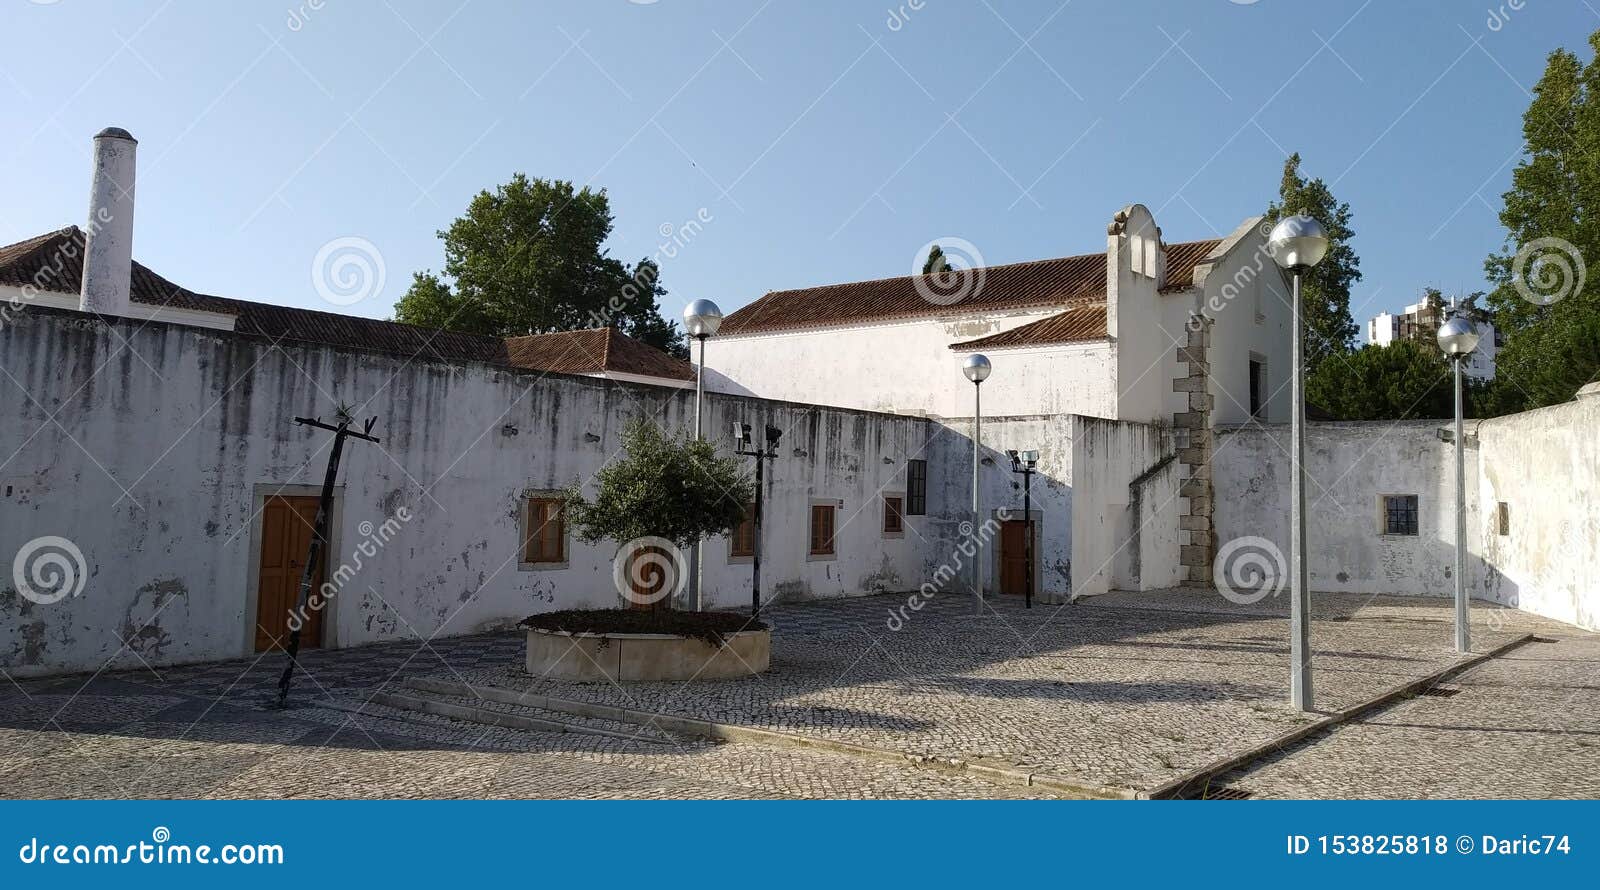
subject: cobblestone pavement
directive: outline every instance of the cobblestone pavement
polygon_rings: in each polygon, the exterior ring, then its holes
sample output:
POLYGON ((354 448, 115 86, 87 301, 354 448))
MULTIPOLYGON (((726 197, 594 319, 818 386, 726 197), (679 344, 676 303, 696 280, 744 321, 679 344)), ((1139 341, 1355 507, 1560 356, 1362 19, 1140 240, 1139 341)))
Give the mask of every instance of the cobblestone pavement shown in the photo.
MULTIPOLYGON (((889 612, 905 603, 898 595, 774 608, 774 672, 758 679, 628 687, 540 682, 521 672, 522 638, 508 633, 307 653, 291 710, 269 711, 282 656, 4 685, 0 690, 0 784, 7 797, 705 797, 1013 797, 1031 789, 823 751, 679 740, 665 742, 492 728, 368 704, 361 716, 342 709, 418 675, 514 685, 568 697, 776 728, 919 753, 1000 761, 1098 783, 1146 787, 1300 723, 1285 707, 1287 627, 1270 605, 1242 610, 1213 595, 1176 593, 1105 597, 1067 608, 1000 602, 979 620, 959 596, 936 599, 889 631, 889 612)), ((1529 645, 1462 678, 1463 694, 1406 703, 1230 780, 1262 796, 1416 794, 1570 794, 1596 796, 1595 637, 1518 613, 1479 608, 1476 643, 1484 648, 1530 630, 1561 639, 1558 645, 1529 645), (1443 762, 1421 750, 1429 744, 1457 753, 1494 779, 1450 782, 1415 764, 1443 762), (1465 706, 1444 728, 1404 715, 1413 706, 1435 716, 1465 706), (1386 768, 1357 770, 1345 747, 1386 768), (1526 683, 1532 670, 1549 681, 1526 683)), ((1343 707, 1452 661, 1447 602, 1319 597, 1315 636, 1320 706, 1343 707)))
MULTIPOLYGON (((1000 601, 983 618, 973 618, 967 599, 947 595, 894 622, 889 617, 905 600, 889 596, 791 607, 778 611, 772 671, 757 678, 627 686, 557 682, 531 677, 515 664, 502 663, 455 672, 475 684, 512 687, 564 698, 798 733, 930 757, 955 757, 1048 773, 1088 785, 1149 789, 1304 724, 1308 718, 1287 708, 1287 623, 1273 603, 1242 609, 1213 594, 1176 591, 1091 599, 1074 606, 1023 609, 1018 601, 1000 601)), ((1321 595, 1313 628, 1319 707, 1331 710, 1352 706, 1455 662, 1447 601, 1321 595)), ((1491 648, 1551 622, 1486 606, 1476 608, 1478 645, 1491 648)))
POLYGON ((1306 744, 1219 780, 1258 797, 1419 798, 1600 798, 1600 636, 1568 630, 1542 631, 1541 642, 1525 645, 1463 674, 1441 688, 1461 690, 1448 698, 1420 696, 1321 735, 1306 744))

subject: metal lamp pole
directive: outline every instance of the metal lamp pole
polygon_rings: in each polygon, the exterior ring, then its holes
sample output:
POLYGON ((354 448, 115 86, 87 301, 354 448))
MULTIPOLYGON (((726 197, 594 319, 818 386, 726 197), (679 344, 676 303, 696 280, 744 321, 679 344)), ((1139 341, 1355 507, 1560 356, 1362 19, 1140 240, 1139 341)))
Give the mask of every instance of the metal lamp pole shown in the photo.
POLYGON ((981 385, 989 376, 992 371, 992 363, 983 354, 974 354, 963 360, 963 373, 974 385, 974 397, 971 528, 974 545, 971 575, 975 614, 983 615, 982 556, 982 541, 978 534, 981 513, 980 486, 981 436, 981 385))
POLYGON ((1464 438, 1464 363, 1468 360, 1478 344, 1480 337, 1471 321, 1455 311, 1438 329, 1437 341, 1453 365, 1454 389, 1454 442, 1456 493, 1455 612, 1455 640, 1457 652, 1464 653, 1470 652, 1469 603, 1466 582, 1466 506, 1464 438))
POLYGON ((1292 273, 1292 383, 1291 454, 1293 465, 1291 490, 1291 706, 1300 711, 1314 711, 1310 634, 1310 603, 1306 505, 1304 355, 1304 318, 1301 289, 1303 276, 1327 254, 1329 239, 1321 224, 1309 215, 1289 216, 1276 224, 1268 238, 1269 251, 1278 264, 1292 273))
POLYGON ((1025 608, 1031 608, 1034 591, 1033 538, 1031 512, 1031 477, 1035 471, 1039 457, 1038 450, 1017 451, 1013 450, 1008 452, 1013 464, 1013 472, 1023 475, 1025 540, 1024 544, 1025 566, 1025 608))
MULTIPOLYGON (((699 342, 698 361, 696 365, 694 428, 696 442, 703 441, 702 426, 703 379, 706 340, 715 334, 719 328, 723 317, 721 312, 714 302, 706 299, 698 299, 691 302, 684 310, 685 329, 688 335, 699 342)), ((696 540, 690 557, 694 607, 696 611, 704 611, 702 579, 703 541, 696 540)))
POLYGON ((775 458, 782 431, 769 425, 765 431, 766 447, 752 443, 750 424, 735 421, 734 428, 737 454, 754 457, 756 461, 755 485, 756 493, 752 518, 752 571, 751 618, 758 618, 760 613, 761 595, 761 535, 764 504, 764 466, 767 460, 775 458))

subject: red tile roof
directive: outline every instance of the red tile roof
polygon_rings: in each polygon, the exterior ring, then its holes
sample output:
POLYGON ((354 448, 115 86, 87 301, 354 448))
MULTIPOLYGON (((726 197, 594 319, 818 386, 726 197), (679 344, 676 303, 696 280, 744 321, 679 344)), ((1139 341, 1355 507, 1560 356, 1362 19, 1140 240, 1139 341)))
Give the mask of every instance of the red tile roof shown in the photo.
MULTIPOLYGON (((1097 253, 945 273, 873 280, 783 291, 770 292, 726 317, 718 334, 726 336, 802 328, 872 323, 892 320, 1089 303, 1105 300, 1106 255, 1097 253), (960 298, 946 302, 940 295, 960 298)), ((1220 243, 1217 239, 1167 245, 1167 280, 1163 293, 1192 286, 1194 267, 1220 243)))
MULTIPOLYGON (((131 300, 143 304, 232 315, 234 330, 278 340, 301 341, 402 353, 424 360, 478 361, 527 369, 565 373, 619 372, 681 380, 693 379, 692 365, 608 328, 504 339, 497 337, 437 330, 375 319, 198 294, 176 285, 135 261, 132 271, 131 300)), ((74 226, 0 248, 0 284, 75 294, 81 291, 84 233, 74 226)))
POLYGON ((949 349, 961 351, 989 350, 1104 340, 1107 336, 1106 303, 1100 302, 1071 307, 1060 313, 994 335, 950 345, 949 349))

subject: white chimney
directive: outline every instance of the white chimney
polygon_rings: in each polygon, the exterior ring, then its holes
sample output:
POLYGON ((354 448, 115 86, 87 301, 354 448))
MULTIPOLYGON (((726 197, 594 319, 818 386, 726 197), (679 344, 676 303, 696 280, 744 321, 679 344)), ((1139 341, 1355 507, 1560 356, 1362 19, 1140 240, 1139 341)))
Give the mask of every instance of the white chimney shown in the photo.
POLYGON ((130 302, 135 178, 136 174, 136 141, 125 129, 107 128, 95 136, 94 143, 94 161, 80 297, 80 310, 107 315, 127 315, 130 302))

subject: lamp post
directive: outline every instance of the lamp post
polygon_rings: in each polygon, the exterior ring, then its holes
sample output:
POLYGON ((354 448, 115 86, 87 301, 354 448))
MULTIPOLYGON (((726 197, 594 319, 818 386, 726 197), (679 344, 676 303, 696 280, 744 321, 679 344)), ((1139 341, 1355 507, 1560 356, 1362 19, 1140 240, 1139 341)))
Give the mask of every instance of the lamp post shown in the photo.
POLYGON ((750 424, 736 421, 733 426, 737 454, 754 457, 756 461, 755 487, 756 492, 752 518, 752 571, 751 618, 758 618, 760 609, 761 573, 761 536, 764 494, 764 465, 766 461, 775 458, 782 431, 769 425, 765 429, 766 447, 751 441, 751 429, 750 424))
POLYGON ((1031 477, 1035 471, 1039 457, 1038 450, 1008 450, 1008 454, 1012 462, 1012 472, 1023 475, 1024 485, 1024 505, 1025 541, 1024 545, 1025 565, 1025 608, 1031 608, 1034 590, 1033 543, 1031 512, 1031 477))
POLYGON ((972 470, 972 509, 971 526, 974 542, 971 572, 975 614, 983 615, 983 599, 981 566, 982 560, 982 541, 977 535, 980 518, 980 481, 979 477, 981 454, 981 385, 990 375, 992 368, 991 361, 981 354, 972 354, 965 359, 962 366, 963 373, 974 385, 973 451, 972 470))
MULTIPOLYGON (((722 313, 715 303, 706 299, 696 299, 686 306, 683 315, 687 335, 699 343, 698 360, 696 364, 694 429, 696 442, 703 440, 702 429, 703 377, 706 341, 717 332, 722 321, 722 313)), ((693 599, 696 612, 704 610, 701 569, 703 542, 697 539, 691 554, 691 576, 693 580, 693 599)))
POLYGON ((1327 254, 1329 239, 1322 225, 1311 216, 1297 215, 1284 218, 1275 225, 1268 238, 1268 247, 1276 263, 1292 273, 1292 399, 1291 452, 1293 467, 1291 489, 1291 705, 1302 712, 1314 710, 1309 622, 1310 602, 1306 518, 1304 351, 1304 321, 1301 290, 1303 276, 1327 254))
POLYGON ((1461 653, 1470 652, 1469 606, 1465 575, 1466 569, 1466 507, 1463 420, 1464 410, 1463 387, 1463 366, 1475 350, 1480 338, 1471 320, 1454 310, 1450 317, 1441 324, 1437 332, 1437 343, 1453 364, 1454 388, 1454 437, 1456 493, 1455 629, 1456 649, 1461 653))

